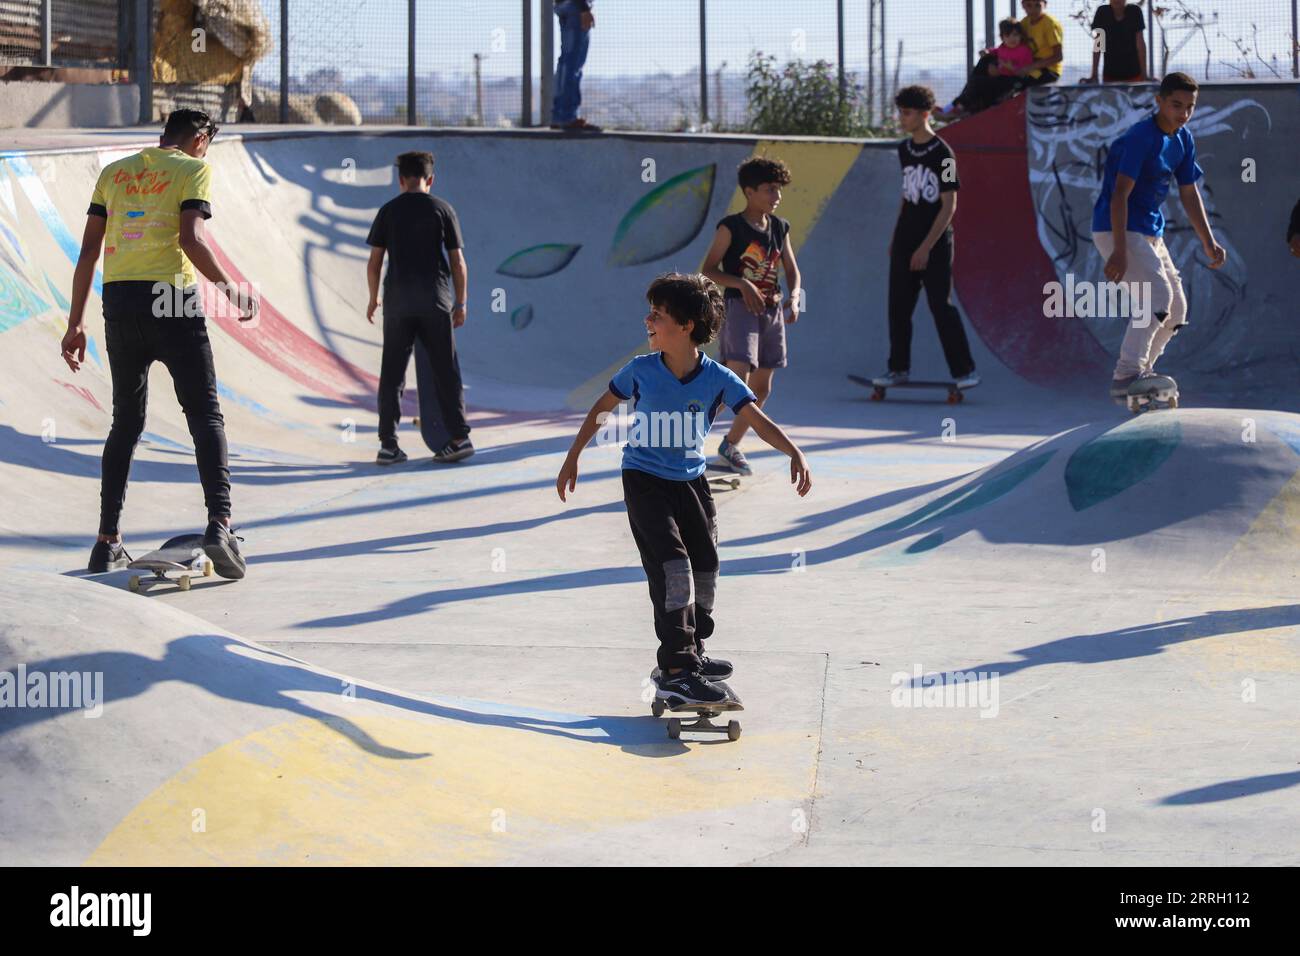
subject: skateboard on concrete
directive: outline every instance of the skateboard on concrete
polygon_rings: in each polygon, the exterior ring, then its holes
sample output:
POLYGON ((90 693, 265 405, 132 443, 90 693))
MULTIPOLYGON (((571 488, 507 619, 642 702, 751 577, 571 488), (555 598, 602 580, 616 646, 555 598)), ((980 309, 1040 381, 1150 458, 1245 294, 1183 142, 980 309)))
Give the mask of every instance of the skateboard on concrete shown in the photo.
POLYGON ((708 482, 711 488, 723 489, 727 488, 734 490, 739 488, 741 481, 739 477, 708 476, 708 482))
POLYGON ((1177 383, 1172 377, 1159 375, 1136 379, 1128 388, 1127 405, 1132 413, 1137 414, 1152 410, 1163 409, 1173 409, 1178 407, 1179 395, 1177 383))
POLYGON ((412 421, 420 430, 423 441, 435 454, 448 444, 452 437, 444 424, 436 390, 436 379, 430 359, 422 341, 417 338, 414 348, 419 414, 412 421))
MULTIPOLYGON (((686 701, 675 695, 664 697, 656 696, 651 703, 651 714, 658 719, 666 712, 676 714, 696 714, 696 720, 684 724, 681 717, 670 717, 667 723, 667 734, 670 739, 679 739, 683 731, 724 734, 732 741, 738 740, 741 734, 741 726, 739 720, 729 720, 725 725, 712 723, 713 719, 725 712, 742 711, 744 707, 735 692, 724 681, 712 681, 713 685, 721 688, 728 694, 729 700, 715 704, 703 704, 686 701)), ((660 670, 656 667, 650 676, 657 690, 659 684, 660 670)))
POLYGON ((872 389, 871 401, 883 401, 889 390, 900 388, 935 389, 946 389, 948 393, 946 401, 950 404, 957 404, 963 402, 965 391, 975 386, 959 387, 953 380, 936 380, 932 381, 918 380, 911 380, 907 382, 886 386, 877 385, 873 379, 849 373, 848 378, 855 383, 872 389))
POLYGON ((128 581, 129 590, 138 593, 146 584, 170 580, 168 573, 180 573, 176 582, 182 591, 190 590, 192 578, 196 576, 207 577, 213 575, 213 564, 203 551, 203 534, 186 534, 169 539, 158 549, 130 562, 128 568, 132 570, 152 572, 153 578, 145 578, 135 573, 128 581))

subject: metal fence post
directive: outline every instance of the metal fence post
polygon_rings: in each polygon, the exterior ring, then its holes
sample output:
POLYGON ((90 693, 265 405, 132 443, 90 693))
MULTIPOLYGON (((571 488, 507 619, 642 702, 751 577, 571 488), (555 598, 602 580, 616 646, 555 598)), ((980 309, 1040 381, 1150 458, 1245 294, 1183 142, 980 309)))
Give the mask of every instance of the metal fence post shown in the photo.
POLYGON ((413 126, 417 125, 416 94, 416 0, 408 0, 408 39, 407 62, 407 126, 413 126))
POLYGON ((700 101, 700 122, 701 128, 709 122, 708 103, 707 46, 706 23, 707 19, 706 0, 699 0, 699 39, 700 101))
POLYGON ((289 6, 290 0, 280 0, 280 85, 279 122, 283 124, 288 124, 289 70, 289 6))
POLYGON ((52 11, 51 13, 52 0, 41 0, 39 13, 40 41, 40 65, 46 67, 52 66, 52 40, 51 31, 52 11))
POLYGON ((996 31, 996 22, 995 8, 996 0, 985 0, 985 47, 992 48, 996 46, 998 41, 998 35, 996 31))
POLYGON ((532 20, 531 16, 532 0, 522 0, 522 21, 521 25, 522 41, 521 84, 521 112, 520 123, 521 127, 532 127, 532 20))
POLYGON ((152 72, 152 38, 151 5, 150 0, 134 0, 132 8, 134 12, 134 61, 132 66, 139 93, 139 122, 142 126, 154 123, 152 72))
POLYGON ((966 22, 966 74, 969 76, 973 69, 974 63, 973 55, 975 42, 974 35, 974 0, 966 0, 965 6, 966 22))
POLYGON ((844 0, 837 0, 836 7, 837 53, 839 94, 842 103, 846 95, 847 90, 845 56, 844 20, 844 0))
POLYGON ((540 0, 540 54, 541 60, 539 89, 541 100, 539 107, 542 126, 549 126, 552 118, 554 71, 555 66, 554 45, 554 0, 540 0))
POLYGON ((1300 0, 1292 0, 1291 7, 1291 15, 1293 50, 1293 77, 1300 80, 1300 0))
POLYGON ((887 17, 887 11, 886 0, 880 0, 880 34, 881 38, 880 57, 880 87, 881 91, 880 104, 882 119, 882 123, 887 123, 892 113, 893 98, 888 92, 887 53, 887 33, 886 29, 887 17))

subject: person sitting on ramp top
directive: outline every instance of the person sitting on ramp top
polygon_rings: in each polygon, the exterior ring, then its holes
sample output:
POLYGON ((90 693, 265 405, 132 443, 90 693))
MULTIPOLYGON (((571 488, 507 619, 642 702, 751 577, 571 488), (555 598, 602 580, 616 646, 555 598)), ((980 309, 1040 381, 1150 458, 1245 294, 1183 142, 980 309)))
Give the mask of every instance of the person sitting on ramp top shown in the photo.
POLYGON ((704 641, 712 635, 715 592, 719 569, 716 510, 705 471, 704 445, 710 426, 724 403, 767 443, 791 457, 790 476, 800 496, 807 495, 813 480, 804 454, 757 406, 755 395, 735 373, 704 355, 699 348, 714 338, 724 319, 723 297, 717 286, 703 275, 671 274, 657 277, 646 292, 651 312, 643 319, 652 353, 635 357, 615 374, 605 394, 595 401, 573 443, 555 483, 562 502, 577 487, 579 455, 601 428, 609 429, 610 415, 622 401, 634 404, 622 460, 622 481, 630 526, 646 572, 658 640, 658 697, 679 697, 689 703, 719 703, 731 697, 714 683, 732 675, 732 664, 705 656, 704 641))

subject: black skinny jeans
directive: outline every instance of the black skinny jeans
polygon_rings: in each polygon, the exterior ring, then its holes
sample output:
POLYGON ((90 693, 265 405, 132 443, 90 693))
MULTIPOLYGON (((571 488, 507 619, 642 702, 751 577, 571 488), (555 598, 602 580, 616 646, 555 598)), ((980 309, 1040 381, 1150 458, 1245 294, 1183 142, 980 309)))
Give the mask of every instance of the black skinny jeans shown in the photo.
POLYGON ((117 535, 134 451, 145 425, 149 369, 154 361, 161 361, 169 371, 195 447, 198 470, 210 519, 231 516, 230 483, 224 422, 220 408, 212 353, 203 315, 196 308, 197 287, 186 291, 187 312, 198 311, 196 316, 154 317, 152 282, 113 282, 104 285, 105 336, 113 389, 113 423, 102 455, 100 535, 117 535))
POLYGON ((952 272, 954 251, 951 239, 945 234, 931 250, 925 270, 918 272, 910 271, 910 258, 920 243, 894 237, 890 266, 889 295, 889 327, 891 348, 888 366, 890 371, 910 371, 913 324, 912 316, 923 287, 934 319, 950 374, 953 379, 962 378, 975 369, 967 337, 958 311, 951 301, 953 279, 952 272))

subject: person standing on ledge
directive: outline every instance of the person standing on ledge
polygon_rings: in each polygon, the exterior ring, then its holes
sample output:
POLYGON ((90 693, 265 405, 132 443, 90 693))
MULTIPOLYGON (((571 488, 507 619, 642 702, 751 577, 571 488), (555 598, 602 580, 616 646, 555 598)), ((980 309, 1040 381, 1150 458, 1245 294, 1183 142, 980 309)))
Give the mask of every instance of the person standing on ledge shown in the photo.
POLYGON ((1109 4, 1098 8, 1091 24, 1092 36, 1102 35, 1103 41, 1100 48, 1094 46, 1091 75, 1079 82, 1094 85, 1098 80, 1098 67, 1104 56, 1102 83, 1140 83, 1146 80, 1147 49, 1143 36, 1145 24, 1142 8, 1128 5, 1127 0, 1110 0, 1109 4))
POLYGON ((554 89, 550 128, 573 133, 600 133, 601 128, 577 116, 581 101, 581 81, 589 45, 589 35, 595 24, 591 0, 560 0, 554 4, 554 11, 559 21, 561 53, 554 73, 554 89))

